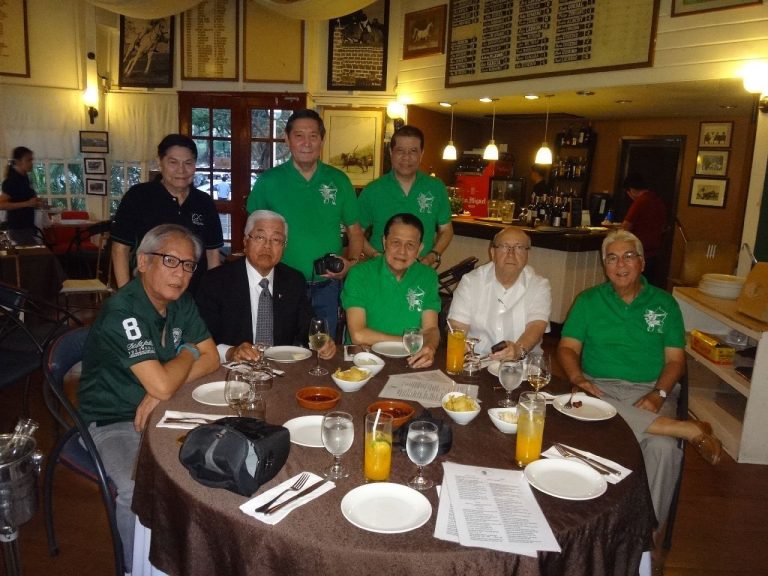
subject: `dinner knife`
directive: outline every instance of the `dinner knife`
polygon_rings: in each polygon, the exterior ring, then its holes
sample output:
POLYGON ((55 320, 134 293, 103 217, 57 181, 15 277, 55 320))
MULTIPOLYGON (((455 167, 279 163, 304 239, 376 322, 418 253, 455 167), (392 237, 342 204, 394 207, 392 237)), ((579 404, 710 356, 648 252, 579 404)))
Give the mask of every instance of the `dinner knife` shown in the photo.
POLYGON ((269 515, 281 509, 285 506, 302 497, 312 492, 322 486, 328 483, 324 481, 320 481, 315 484, 307 488, 291 497, 283 502, 272 507, 265 512, 264 513, 265 515, 269 515))
POLYGON ((594 468, 598 469, 598 471, 603 470, 613 475, 621 476, 621 471, 615 469, 583 454, 567 446, 560 444, 559 445, 564 451, 588 464, 594 468))

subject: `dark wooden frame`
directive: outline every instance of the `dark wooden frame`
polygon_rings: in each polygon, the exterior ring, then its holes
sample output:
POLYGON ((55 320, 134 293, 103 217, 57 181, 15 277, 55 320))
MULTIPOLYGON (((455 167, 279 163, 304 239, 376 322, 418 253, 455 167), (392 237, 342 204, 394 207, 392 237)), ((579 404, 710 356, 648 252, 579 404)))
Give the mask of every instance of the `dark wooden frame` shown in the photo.
POLYGON ((692 14, 698 14, 706 12, 736 8, 746 6, 762 4, 764 0, 699 0, 700 7, 682 7, 683 0, 672 0, 671 17, 685 16, 692 14))
POLYGON ((84 174, 105 175, 106 173, 106 162, 104 158, 91 158, 87 157, 83 159, 84 165, 84 174), (93 163, 93 164, 89 169, 89 163, 93 163))
POLYGON ((730 148, 732 139, 733 125, 733 121, 725 121, 721 122, 701 122, 698 143, 699 148, 730 148), (725 130, 725 138, 723 141, 707 140, 707 134, 721 129, 725 130))
POLYGON ((87 153, 109 153, 109 134, 105 131, 79 131, 80 152, 87 153))
MULTIPOLYGON (((187 43, 192 40, 186 36, 185 30, 188 17, 190 20, 201 10, 200 5, 192 8, 181 15, 180 25, 181 41, 181 80, 230 81, 239 81, 239 58, 240 54, 239 33, 240 27, 238 5, 237 0, 215 0, 210 7, 210 11, 217 11, 222 3, 226 6, 225 12, 230 19, 224 22, 225 29, 222 35, 227 34, 225 40, 229 43, 226 57, 234 61, 234 75, 201 74, 199 69, 197 75, 187 74, 186 65, 187 43), (230 20, 234 15, 234 21, 230 20)), ((212 54, 218 37, 214 35, 205 46, 211 48, 212 54)), ((192 53, 192 44, 189 49, 190 54, 194 57, 192 53)))
MULTIPOLYGON (((174 16, 147 20, 120 16, 119 86, 124 87, 173 87, 174 47, 174 16), (145 52, 152 55, 149 63, 147 60, 148 56, 142 58, 143 50, 137 55, 134 50, 138 41, 154 33, 155 26, 159 28, 157 32, 161 36, 154 44, 154 48, 145 52), (157 53, 156 46, 161 43, 168 43, 168 53, 157 53), (126 34, 128 27, 132 30, 144 30, 136 34, 129 39, 126 34), (147 64, 150 68, 148 72, 143 72, 147 64), (138 67, 140 74, 133 74, 138 67)), ((150 36, 150 44, 153 42, 150 36)))
POLYGON ((387 86, 387 65, 389 14, 389 0, 377 0, 366 8, 340 18, 329 21, 328 44, 327 90, 385 91, 387 86), (334 37, 338 27, 344 39, 343 44, 345 51, 353 51, 360 55, 365 54, 373 46, 382 45, 382 52, 380 61, 382 74, 379 82, 365 76, 370 72, 368 68, 357 70, 348 78, 342 79, 334 74, 334 62, 341 62, 344 57, 341 53, 337 53, 334 46, 334 37), (369 20, 372 31, 368 36, 373 36, 370 42, 366 41, 364 33, 355 40, 355 33, 360 31, 355 28, 355 24, 362 14, 370 15, 373 9, 373 20, 369 20), (380 13, 383 19, 378 28, 373 22, 378 19, 380 13), (381 42, 376 38, 381 34, 381 42))
POLYGON ((728 182, 728 178, 708 178, 692 177, 691 190, 689 198, 689 205, 692 206, 713 208, 717 208, 721 209, 725 208, 727 196, 728 182), (707 200, 703 199, 694 198, 697 186, 705 185, 705 181, 721 186, 721 190, 718 193, 718 202, 711 202, 707 203, 707 200))
POLYGON ((700 149, 697 154, 697 159, 695 172, 695 176, 722 177, 727 176, 727 172, 729 160, 730 150, 700 149), (722 158, 722 168, 718 171, 709 171, 703 166, 702 155, 720 155, 722 158))
POLYGON ((107 196, 108 192, 108 181, 104 179, 88 179, 88 177, 85 181, 85 191, 87 195, 107 196), (93 191, 92 186, 102 187, 102 190, 98 191, 93 191))
POLYGON ((7 17, 10 13, 20 12, 22 20, 21 25, 21 42, 16 45, 11 41, 14 36, 13 30, 4 29, 5 36, 3 40, 6 44, 1 48, 5 56, 11 56, 10 61, 13 66, 5 70, 0 68, 0 76, 30 77, 29 42, 27 8, 27 0, 8 0, 7 4, 3 9, 7 17))
POLYGON ((443 4, 422 10, 406 13, 404 17, 403 36, 403 59, 408 59, 421 57, 434 54, 441 54, 445 52, 445 45, 447 14, 447 5, 443 4), (427 26, 434 26, 433 30, 426 32, 427 26))

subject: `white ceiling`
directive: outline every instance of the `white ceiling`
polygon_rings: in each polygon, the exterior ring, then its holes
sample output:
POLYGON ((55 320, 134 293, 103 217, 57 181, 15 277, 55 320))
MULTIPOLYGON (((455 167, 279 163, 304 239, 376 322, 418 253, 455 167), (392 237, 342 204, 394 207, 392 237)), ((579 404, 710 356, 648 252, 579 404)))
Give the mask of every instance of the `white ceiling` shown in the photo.
MULTIPOLYGON (((545 115, 549 103, 551 116, 568 115, 593 119, 648 118, 673 117, 710 117, 714 118, 749 117, 752 113, 756 100, 755 95, 746 92, 740 79, 729 78, 720 80, 711 80, 637 86, 626 86, 594 89, 594 95, 588 96, 580 95, 573 91, 553 92, 551 98, 544 98, 544 94, 537 100, 527 100, 521 95, 504 96, 495 102, 497 117, 524 118, 530 115, 537 117, 545 115)), ((454 102, 454 114, 459 117, 472 117, 491 116, 493 104, 481 102, 476 98, 454 102)), ((423 104, 419 107, 447 113, 448 109, 436 103, 423 104)))

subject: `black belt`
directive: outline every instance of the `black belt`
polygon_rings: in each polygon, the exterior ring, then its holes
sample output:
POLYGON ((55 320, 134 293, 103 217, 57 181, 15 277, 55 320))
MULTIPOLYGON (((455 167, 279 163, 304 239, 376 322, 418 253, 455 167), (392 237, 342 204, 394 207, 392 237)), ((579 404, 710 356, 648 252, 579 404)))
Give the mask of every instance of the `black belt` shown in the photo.
POLYGON ((331 283, 333 281, 330 279, 323 279, 325 280, 315 281, 307 281, 307 285, 310 287, 321 287, 331 283))

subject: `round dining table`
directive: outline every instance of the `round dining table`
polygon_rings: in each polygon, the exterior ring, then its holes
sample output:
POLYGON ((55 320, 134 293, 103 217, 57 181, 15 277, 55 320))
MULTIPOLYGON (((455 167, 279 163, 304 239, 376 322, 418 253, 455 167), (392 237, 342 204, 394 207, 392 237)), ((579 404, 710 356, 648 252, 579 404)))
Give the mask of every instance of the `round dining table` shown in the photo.
MULTIPOLYGON (((387 365, 358 392, 343 393, 335 409, 349 412, 354 417, 355 441, 341 461, 352 470, 348 478, 336 481, 335 488, 298 508, 274 526, 262 523, 238 509, 248 498, 197 483, 179 460, 180 438, 186 431, 155 426, 167 410, 232 415, 227 407, 206 406, 193 399, 193 390, 203 383, 225 380, 226 371, 223 367, 207 377, 184 385, 170 400, 160 403, 146 428, 137 463, 133 508, 142 524, 152 530, 149 557, 153 567, 178 576, 338 574, 369 575, 559 575, 588 576, 637 574, 643 552, 652 549, 652 532, 656 524, 640 447, 621 416, 599 421, 579 421, 563 414, 548 404, 542 449, 560 442, 604 456, 628 468, 633 472, 595 499, 579 501, 562 499, 532 490, 562 552, 540 552, 534 557, 466 546, 433 537, 439 497, 435 489, 424 493, 433 507, 429 522, 406 533, 386 534, 365 531, 345 520, 340 507, 343 496, 364 483, 362 430, 367 406, 377 400, 389 376, 410 371, 403 358, 385 358, 387 365)), ((504 434, 495 428, 486 411, 504 396, 496 378, 484 370, 477 376, 460 382, 478 384, 482 412, 465 427, 453 423, 441 407, 431 409, 432 415, 451 423, 453 447, 426 467, 425 475, 440 484, 443 461, 482 467, 514 469, 515 435, 504 434)), ((311 385, 335 386, 330 376, 309 376, 315 358, 274 366, 285 371, 264 394, 267 404, 266 421, 278 425, 296 417, 322 413, 300 408, 294 396, 299 388, 311 385)), ((321 474, 333 459, 325 449, 292 444, 286 464, 272 480, 260 488, 258 494, 302 472, 321 474)), ((405 483, 417 470, 405 453, 393 448, 390 482, 405 483)), ((348 365, 340 349, 335 358, 320 363, 330 370, 348 365)), ((553 380, 549 387, 552 392, 568 392, 567 384, 553 380)), ((438 352, 434 368, 445 368, 444 348, 438 352)), ((518 391, 530 389, 525 382, 518 391)), ((414 403, 417 415, 423 409, 414 403)))

